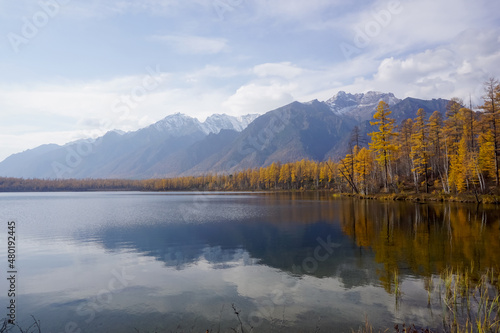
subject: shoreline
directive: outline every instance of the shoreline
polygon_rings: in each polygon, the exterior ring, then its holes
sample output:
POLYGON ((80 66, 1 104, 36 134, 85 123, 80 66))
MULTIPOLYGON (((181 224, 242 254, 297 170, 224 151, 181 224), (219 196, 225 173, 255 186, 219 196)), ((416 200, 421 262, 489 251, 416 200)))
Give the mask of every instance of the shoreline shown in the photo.
POLYGON ((245 190, 204 190, 196 189, 174 190, 154 190, 132 189, 118 189, 52 189, 29 191, 0 191, 0 193, 65 193, 104 192, 133 192, 156 193, 217 193, 221 194, 240 193, 260 193, 264 194, 279 193, 329 193, 332 198, 348 197, 363 200, 396 201, 409 201, 423 203, 450 202, 486 204, 500 204, 500 195, 484 194, 468 194, 464 193, 456 194, 442 194, 420 193, 409 192, 407 193, 378 193, 370 194, 340 193, 325 189, 310 189, 304 190, 299 189, 285 190, 281 189, 271 190, 257 190, 253 189, 245 190))
POLYGON ((374 200, 387 201, 410 201, 423 203, 436 202, 456 202, 465 203, 488 204, 500 204, 500 195, 480 194, 476 195, 472 194, 439 194, 417 193, 381 193, 364 195, 360 194, 342 193, 341 196, 351 197, 353 198, 374 200))

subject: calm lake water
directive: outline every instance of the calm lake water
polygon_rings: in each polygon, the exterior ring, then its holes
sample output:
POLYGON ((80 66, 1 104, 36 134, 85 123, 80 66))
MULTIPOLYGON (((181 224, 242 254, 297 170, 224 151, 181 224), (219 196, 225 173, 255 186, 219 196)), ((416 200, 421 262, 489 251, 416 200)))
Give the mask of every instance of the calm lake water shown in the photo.
MULTIPOLYGON (((428 302, 427 290, 436 273, 447 267, 465 268, 473 265, 481 270, 500 266, 500 212, 498 208, 461 204, 424 204, 333 199, 326 194, 113 193, 48 193, 0 194, 0 217, 3 221, 0 233, 0 268, 7 277, 7 221, 16 221, 17 246, 16 307, 17 323, 26 328, 32 323, 31 315, 41 321, 42 332, 204 332, 232 332, 241 330, 259 332, 349 332, 368 321, 376 328, 392 328, 395 323, 412 323, 422 327, 441 328, 443 306, 436 298, 428 302), (402 295, 398 298, 394 293, 394 272, 397 268, 402 295)), ((2 278, 0 289, 1 319, 6 316, 9 299, 7 280, 2 278)))

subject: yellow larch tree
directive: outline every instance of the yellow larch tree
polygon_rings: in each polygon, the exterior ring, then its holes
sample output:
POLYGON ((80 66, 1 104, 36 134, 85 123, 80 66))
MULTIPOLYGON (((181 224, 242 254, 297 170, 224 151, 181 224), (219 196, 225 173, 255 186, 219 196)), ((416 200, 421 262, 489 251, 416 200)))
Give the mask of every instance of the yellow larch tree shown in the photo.
POLYGON ((360 192, 359 191, 354 180, 353 175, 351 175, 351 170, 350 163, 353 159, 352 160, 352 155, 348 154, 347 153, 346 158, 345 158, 339 161, 338 166, 338 170, 341 176, 341 178, 345 179, 348 183, 353 192, 358 194, 360 192))
POLYGON ((414 177, 414 181, 417 193, 419 192, 419 184, 420 176, 424 175, 426 193, 428 193, 429 187, 428 171, 429 167, 428 135, 429 128, 424 109, 420 108, 417 112, 417 116, 414 121, 413 125, 413 129, 411 137, 411 149, 410 154, 413 164, 412 170, 414 177))
POLYGON ((270 189, 272 184, 276 190, 277 186, 277 182, 278 183, 281 165, 279 162, 273 162, 268 168, 267 175, 267 179, 268 177, 270 184, 271 182, 270 189))
POLYGON ((323 186, 326 184, 328 184, 328 165, 327 167, 326 163, 321 163, 320 167, 319 176, 319 181, 323 186))
MULTIPOLYGON (((353 154, 346 154, 345 158, 339 161, 339 171, 344 179, 346 180, 351 188, 353 193, 359 193, 357 188, 354 170, 354 165, 355 163, 353 154)), ((357 152, 357 147, 358 146, 354 147, 353 152, 357 152)))
POLYGON ((361 150, 359 150, 355 157, 355 172, 357 176, 361 183, 361 189, 364 194, 368 194, 368 176, 371 172, 373 168, 373 160, 372 153, 367 149, 363 147, 361 150))
POLYGON ((479 147, 478 161, 479 167, 481 172, 486 175, 490 178, 495 179, 496 175, 495 163, 495 159, 494 148, 495 150, 494 142, 494 138, 490 129, 485 132, 481 132, 478 137, 479 147))
POLYGON ((410 177, 413 166, 412 160, 410 156, 411 150, 411 138, 413 131, 413 119, 408 118, 401 123, 399 127, 399 134, 397 138, 397 143, 398 149, 397 154, 398 166, 398 170, 400 174, 410 177))
POLYGON ((287 163, 281 166, 279 177, 279 182, 283 185, 285 189, 290 189, 290 182, 291 178, 290 165, 287 163))
POLYGON ((446 176, 446 182, 448 190, 455 186, 458 189, 461 185, 458 184, 463 177, 463 170, 460 165, 459 150, 461 146, 461 141, 463 138, 464 120, 460 111, 462 107, 463 101, 457 98, 452 98, 447 106, 446 119, 444 122, 443 135, 444 133, 444 160, 443 164, 444 168, 444 173, 446 176))
POLYGON ((429 141, 430 163, 430 167, 432 175, 435 179, 439 178, 445 191, 448 189, 445 183, 445 178, 443 174, 443 156, 442 152, 443 148, 442 146, 443 142, 443 122, 441 113, 438 111, 434 111, 432 115, 429 118, 429 141))
POLYGON ((493 154, 494 156, 495 180, 497 187, 500 183, 499 174, 499 164, 500 146, 499 142, 500 136, 499 131, 500 124, 498 123, 500 119, 500 84, 498 80, 494 78, 491 78, 484 83, 485 90, 484 103, 480 108, 483 109, 485 117, 485 121, 488 125, 491 131, 493 137, 492 141, 494 146, 493 154))
POLYGON ((463 192, 467 189, 468 181, 468 168, 466 164, 468 160, 467 155, 467 141, 466 136, 463 136, 458 145, 458 149, 457 153, 452 155, 452 159, 450 164, 450 184, 455 185, 458 192, 463 192))
POLYGON ((376 112, 373 117, 376 120, 369 123, 378 127, 379 130, 368 134, 371 136, 371 141, 369 144, 370 148, 376 155, 377 162, 382 166, 384 174, 384 185, 385 191, 388 191, 389 173, 389 164, 393 157, 394 152, 397 151, 397 147, 394 143, 393 140, 397 135, 394 128, 394 122, 396 121, 388 116, 393 112, 390 111, 389 106, 386 102, 380 101, 377 107, 376 112))

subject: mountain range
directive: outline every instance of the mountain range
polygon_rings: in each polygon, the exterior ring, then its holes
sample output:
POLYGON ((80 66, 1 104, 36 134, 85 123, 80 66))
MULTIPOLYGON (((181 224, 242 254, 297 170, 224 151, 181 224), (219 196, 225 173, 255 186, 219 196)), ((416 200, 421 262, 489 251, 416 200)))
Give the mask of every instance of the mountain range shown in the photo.
POLYGON ((0 163, 0 176, 30 178, 118 178, 137 179, 197 175, 210 172, 232 172, 243 169, 265 166, 278 161, 283 163, 302 159, 325 160, 341 156, 345 153, 350 134, 355 126, 359 126, 362 137, 374 130, 369 123, 380 100, 384 100, 393 112, 391 117, 396 119, 398 123, 407 118, 414 118, 418 109, 423 108, 429 116, 435 110, 445 113, 448 100, 442 99, 424 100, 412 98, 398 99, 391 93, 370 92, 358 94, 341 92, 324 102, 316 100, 304 103, 294 102, 261 115, 254 114, 238 117, 221 114, 212 115, 203 122, 183 114, 173 114, 147 127, 131 132, 111 131, 96 140, 80 140, 63 145, 47 144, 10 156, 0 163))

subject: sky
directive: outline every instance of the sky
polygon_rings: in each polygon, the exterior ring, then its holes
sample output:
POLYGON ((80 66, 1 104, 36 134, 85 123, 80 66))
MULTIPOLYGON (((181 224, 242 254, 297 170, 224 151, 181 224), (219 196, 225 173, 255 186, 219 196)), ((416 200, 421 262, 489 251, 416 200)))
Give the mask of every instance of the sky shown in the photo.
POLYGON ((203 120, 214 112, 238 116, 251 113, 261 114, 294 101, 327 100, 339 91, 358 93, 370 91, 392 92, 399 98, 413 97, 425 99, 458 97, 478 105, 482 104, 483 82, 490 77, 500 78, 500 2, 489 0, 371 0, 351 1, 329 0, 85 0, 0 0, 0 147, 0 161, 12 154, 47 143, 62 144, 82 138, 95 137, 114 129, 126 131, 136 130, 178 112, 203 120))

